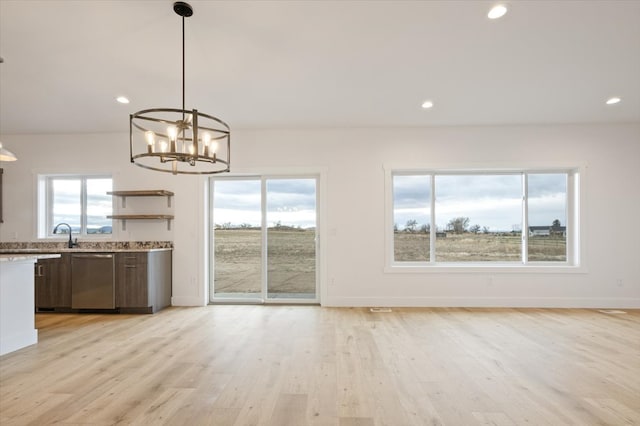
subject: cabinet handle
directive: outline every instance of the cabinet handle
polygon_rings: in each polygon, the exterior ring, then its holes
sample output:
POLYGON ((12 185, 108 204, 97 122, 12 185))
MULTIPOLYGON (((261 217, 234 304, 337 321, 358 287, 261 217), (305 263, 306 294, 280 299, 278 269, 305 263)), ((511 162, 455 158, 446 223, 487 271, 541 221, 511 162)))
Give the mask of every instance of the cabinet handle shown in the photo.
POLYGON ((100 258, 113 258, 113 254, 72 254, 71 256, 73 261, 73 258, 78 258, 82 259, 87 258, 93 259, 100 258))
POLYGON ((43 271, 43 265, 37 265, 37 276, 40 277, 44 276, 43 271))
POLYGON ((124 265, 125 268, 135 268, 138 266, 134 265, 124 265))

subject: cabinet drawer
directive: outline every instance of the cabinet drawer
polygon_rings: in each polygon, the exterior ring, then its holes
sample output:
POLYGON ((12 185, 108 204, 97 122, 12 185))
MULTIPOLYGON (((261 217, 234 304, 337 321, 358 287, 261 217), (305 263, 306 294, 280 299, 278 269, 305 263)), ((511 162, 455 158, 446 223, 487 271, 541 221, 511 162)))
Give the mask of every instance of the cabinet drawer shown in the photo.
POLYGON ((147 266, 147 253, 141 252, 143 253, 116 253, 116 263, 125 266, 147 266))

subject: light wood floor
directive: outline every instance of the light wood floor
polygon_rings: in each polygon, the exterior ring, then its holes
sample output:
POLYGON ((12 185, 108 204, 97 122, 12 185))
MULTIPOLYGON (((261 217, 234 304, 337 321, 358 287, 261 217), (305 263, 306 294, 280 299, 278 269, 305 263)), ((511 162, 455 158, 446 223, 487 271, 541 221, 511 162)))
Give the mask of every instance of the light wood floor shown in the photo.
POLYGON ((198 308, 171 308, 152 316, 38 314, 39 344, 0 358, 0 422, 3 426, 60 424, 241 425, 301 426, 306 425, 358 426, 379 425, 640 425, 640 310, 612 316, 593 310, 438 309, 396 309, 391 313, 373 313, 361 308, 326 308, 298 306, 214 306, 198 308))

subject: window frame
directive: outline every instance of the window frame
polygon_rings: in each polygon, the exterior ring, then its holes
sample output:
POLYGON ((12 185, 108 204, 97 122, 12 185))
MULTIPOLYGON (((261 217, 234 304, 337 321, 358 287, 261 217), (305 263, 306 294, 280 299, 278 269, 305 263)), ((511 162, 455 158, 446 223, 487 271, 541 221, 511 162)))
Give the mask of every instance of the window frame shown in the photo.
MULTIPOLYGON (((47 173, 37 175, 37 234, 40 239, 59 239, 64 234, 54 234, 53 229, 56 224, 53 219, 53 181, 65 179, 72 180, 80 180, 81 189, 80 192, 80 204, 81 208, 80 219, 80 232, 71 235, 88 239, 110 239, 114 237, 115 230, 113 226, 113 220, 111 220, 112 233, 87 233, 87 213, 88 209, 87 198, 87 180, 94 179, 111 179, 113 187, 113 175, 109 173, 47 173)), ((112 204, 112 215, 113 213, 113 202, 112 204)))
POLYGON ((450 272, 473 273, 481 272, 502 273, 525 272, 562 273, 587 273, 585 254, 586 237, 585 233, 586 213, 581 207, 585 202, 586 165, 575 166, 531 167, 516 168, 512 167, 482 168, 451 167, 447 168, 408 167, 396 167, 384 165, 385 179, 385 256, 384 273, 434 273, 450 272), (430 213, 431 229, 435 226, 435 202, 436 193, 435 183, 437 175, 483 175, 522 174, 523 184, 521 247, 522 252, 520 261, 440 262, 435 261, 435 232, 430 232, 430 261, 396 261, 394 254, 394 176, 431 175, 431 206, 430 213), (528 261, 528 175, 567 173, 566 261, 528 261))

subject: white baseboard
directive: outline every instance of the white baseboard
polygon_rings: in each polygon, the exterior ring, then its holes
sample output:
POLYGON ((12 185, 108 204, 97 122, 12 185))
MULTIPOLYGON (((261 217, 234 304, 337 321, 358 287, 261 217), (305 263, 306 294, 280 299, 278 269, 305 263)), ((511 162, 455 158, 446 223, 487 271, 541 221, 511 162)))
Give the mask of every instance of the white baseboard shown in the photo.
POLYGON ((176 296, 171 297, 171 306, 205 306, 206 304, 201 297, 194 297, 176 296))
MULTIPOLYGON (((560 298, 548 297, 514 298, 510 297, 500 298, 491 297, 481 298, 431 297, 399 298, 326 297, 322 301, 322 307, 368 307, 373 306, 396 307, 478 307, 531 308, 580 308, 603 309, 640 309, 640 298, 560 298)), ((172 306, 205 306, 206 304, 201 297, 174 296, 171 300, 172 306)))
POLYGON ((329 297, 323 300, 322 307, 368 307, 373 306, 396 307, 483 307, 528 308, 567 308, 628 309, 640 309, 640 298, 557 298, 549 297, 513 298, 471 298, 437 297, 401 298, 367 298, 355 297, 333 298, 329 297))

